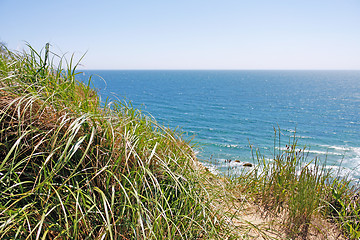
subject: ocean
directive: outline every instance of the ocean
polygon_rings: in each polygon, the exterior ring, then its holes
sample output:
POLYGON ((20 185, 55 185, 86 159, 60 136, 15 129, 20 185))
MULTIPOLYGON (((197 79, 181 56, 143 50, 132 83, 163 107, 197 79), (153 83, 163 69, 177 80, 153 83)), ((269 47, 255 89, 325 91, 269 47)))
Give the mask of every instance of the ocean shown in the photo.
POLYGON ((360 179, 360 71, 283 71, 273 70, 269 71, 221 70, 87 70, 77 76, 85 82, 91 75, 94 85, 104 102, 106 98, 131 101, 133 106, 151 115, 161 124, 173 129, 177 128, 184 132, 184 137, 189 139, 193 137, 199 159, 212 170, 223 173, 230 170, 226 160, 232 160, 233 168, 237 169, 235 160, 253 163, 251 148, 259 150, 266 158, 270 158, 278 149, 278 143, 274 146, 274 129, 280 129, 281 148, 288 144, 292 136, 296 135, 298 148, 306 147, 309 162, 316 157, 326 164, 329 168, 333 168, 341 174, 360 179))

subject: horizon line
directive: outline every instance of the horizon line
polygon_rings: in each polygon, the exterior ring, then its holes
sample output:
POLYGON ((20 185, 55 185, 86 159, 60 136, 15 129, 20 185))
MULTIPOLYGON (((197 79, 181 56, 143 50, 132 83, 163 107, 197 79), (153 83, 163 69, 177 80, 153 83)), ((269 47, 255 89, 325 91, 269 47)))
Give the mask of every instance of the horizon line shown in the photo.
POLYGON ((118 71, 360 71, 360 69, 184 69, 156 69, 138 68, 134 69, 130 68, 127 69, 123 68, 103 68, 105 69, 99 68, 77 68, 77 70, 89 70, 118 71))

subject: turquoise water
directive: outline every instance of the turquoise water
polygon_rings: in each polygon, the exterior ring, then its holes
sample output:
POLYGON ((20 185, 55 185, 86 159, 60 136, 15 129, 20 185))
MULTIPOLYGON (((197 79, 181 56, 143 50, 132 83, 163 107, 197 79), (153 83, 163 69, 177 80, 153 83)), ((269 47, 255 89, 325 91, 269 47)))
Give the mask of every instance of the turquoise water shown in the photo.
POLYGON ((199 143, 198 156, 215 169, 221 171, 226 171, 229 165, 224 163, 226 159, 239 160, 246 162, 252 162, 250 144, 258 148, 265 156, 270 157, 274 151, 274 128, 281 127, 283 146, 288 143, 290 137, 296 131, 299 147, 306 146, 309 153, 309 160, 314 157, 318 157, 332 167, 340 166, 344 167, 342 174, 350 173, 354 178, 360 178, 360 71, 197 71, 116 71, 90 70, 79 76, 84 79, 91 75, 95 85, 104 101, 106 97, 131 100, 134 106, 139 108, 155 117, 158 122, 172 128, 179 126, 185 132, 187 137, 195 136, 194 141, 199 143), (102 79, 94 75, 100 75, 102 79))

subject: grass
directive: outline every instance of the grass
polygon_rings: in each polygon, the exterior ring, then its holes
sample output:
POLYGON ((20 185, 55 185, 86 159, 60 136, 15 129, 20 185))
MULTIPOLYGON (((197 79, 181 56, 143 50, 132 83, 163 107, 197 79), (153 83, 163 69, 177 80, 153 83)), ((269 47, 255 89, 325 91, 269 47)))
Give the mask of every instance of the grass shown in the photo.
POLYGON ((91 86, 91 77, 87 83, 76 81, 77 63, 72 55, 69 61, 51 52, 48 44, 39 53, 29 45, 28 52, 14 52, 1 45, 0 52, 0 239, 250 239, 254 238, 273 239, 277 236, 292 239, 299 238, 306 239, 315 230, 326 237, 326 231, 315 223, 318 219, 327 220, 341 228, 343 235, 350 239, 360 238, 358 188, 345 178, 338 178, 316 159, 308 162, 306 149, 299 149, 295 136, 282 151, 280 145, 280 132, 276 130, 279 146, 274 141, 274 149, 278 149, 271 160, 266 159, 257 151, 254 160, 257 166, 237 177, 214 176, 199 164, 194 154, 192 142, 183 140, 180 132, 163 127, 152 118, 133 108, 130 103, 119 101, 101 103, 97 93, 91 86), (267 229, 246 220, 244 210, 247 205, 256 206, 256 211, 280 219, 280 227, 275 235, 267 229))
POLYGON ((210 202, 206 189, 201 186, 201 174, 195 170, 195 157, 190 143, 183 140, 181 134, 157 124, 155 120, 145 115, 127 103, 118 101, 106 104, 102 107, 97 94, 91 87, 91 79, 85 84, 76 80, 76 68, 79 63, 73 64, 73 56, 69 62, 62 57, 52 54, 47 46, 39 53, 29 46, 29 52, 11 52, 2 46, 0 62, 0 104, 1 108, 0 121, 1 126, 0 139, 0 238, 5 239, 198 239, 216 239, 231 235, 216 217, 217 213, 210 208, 210 202), (65 62, 67 66, 66 71, 60 67, 65 62), (59 62, 59 66, 54 66, 55 61, 59 62))
POLYGON ((327 238, 327 226, 317 226, 316 222, 320 219, 327 220, 333 225, 338 225, 347 239, 358 239, 360 236, 360 223, 359 212, 360 202, 358 201, 359 191, 356 185, 353 185, 351 179, 345 178, 337 177, 335 173, 327 168, 325 164, 321 164, 319 159, 308 160, 308 153, 305 146, 303 149, 298 147, 297 140, 295 135, 287 145, 285 145, 285 150, 281 150, 280 131, 275 129, 275 133, 279 146, 274 141, 274 150, 279 149, 271 159, 267 159, 258 152, 256 152, 256 167, 251 171, 247 172, 236 178, 233 181, 239 194, 245 194, 249 197, 251 196, 261 207, 263 214, 277 217, 281 219, 280 223, 285 234, 289 238, 308 239, 310 228, 315 229, 316 234, 322 235, 327 238))

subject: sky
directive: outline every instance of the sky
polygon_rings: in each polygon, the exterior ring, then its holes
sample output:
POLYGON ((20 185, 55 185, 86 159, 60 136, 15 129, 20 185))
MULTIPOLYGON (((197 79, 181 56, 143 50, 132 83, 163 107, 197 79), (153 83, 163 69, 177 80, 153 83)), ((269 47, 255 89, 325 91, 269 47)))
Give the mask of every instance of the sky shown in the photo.
POLYGON ((86 54, 79 67, 83 69, 260 69, 345 69, 360 70, 360 0, 254 0, 250 1, 236 0, 131 0, 96 0, 64 0, 60 1, 40 0, 0 0, 0 41, 5 43, 9 49, 21 51, 26 48, 26 41, 38 50, 50 42, 52 51, 70 58, 73 53, 77 59, 86 54))

